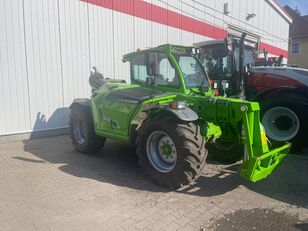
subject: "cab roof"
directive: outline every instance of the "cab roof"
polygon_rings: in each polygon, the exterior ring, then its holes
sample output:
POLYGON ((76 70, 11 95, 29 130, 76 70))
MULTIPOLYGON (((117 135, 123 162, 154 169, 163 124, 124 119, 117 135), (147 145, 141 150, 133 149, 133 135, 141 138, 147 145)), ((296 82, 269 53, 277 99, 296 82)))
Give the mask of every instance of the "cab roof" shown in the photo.
POLYGON ((165 44, 159 46, 142 50, 137 50, 139 51, 129 53, 124 55, 122 61, 123 62, 131 61, 132 57, 137 54, 140 54, 152 52, 158 52, 169 53, 187 55, 195 55, 200 52, 200 48, 192 46, 185 46, 170 44, 165 44))
POLYGON ((225 43, 225 40, 223 39, 218 39, 214 40, 208 40, 196 43, 194 43, 194 46, 200 47, 207 46, 216 45, 220 45, 225 43))

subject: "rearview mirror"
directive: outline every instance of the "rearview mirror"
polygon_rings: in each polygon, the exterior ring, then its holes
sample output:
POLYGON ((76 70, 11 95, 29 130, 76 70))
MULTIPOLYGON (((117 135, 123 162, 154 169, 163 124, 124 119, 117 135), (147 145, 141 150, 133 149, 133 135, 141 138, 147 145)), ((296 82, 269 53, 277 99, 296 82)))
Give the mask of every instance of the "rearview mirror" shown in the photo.
POLYGON ((147 54, 147 75, 150 76, 154 76, 159 73, 158 66, 159 59, 158 57, 158 53, 156 52, 151 52, 147 54))
POLYGON ((219 89, 219 83, 215 81, 213 81, 212 86, 213 89, 215 90, 219 89))
POLYGON ((224 90, 228 90, 230 88, 230 84, 229 81, 225 80, 222 80, 221 83, 223 91, 224 90))
POLYGON ((247 64, 246 66, 245 64, 244 71, 244 77, 248 76, 249 74, 249 70, 251 69, 252 65, 253 64, 247 64))

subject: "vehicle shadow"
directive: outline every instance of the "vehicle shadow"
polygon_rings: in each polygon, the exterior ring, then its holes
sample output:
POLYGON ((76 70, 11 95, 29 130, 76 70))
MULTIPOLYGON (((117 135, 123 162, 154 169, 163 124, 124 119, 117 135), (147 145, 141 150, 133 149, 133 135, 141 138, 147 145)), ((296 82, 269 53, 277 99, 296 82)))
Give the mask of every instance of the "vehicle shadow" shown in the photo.
MULTIPOLYGON (((42 162, 46 162, 54 164, 60 164, 59 170, 77 177, 92 179, 124 187, 132 188, 140 190, 155 191, 168 191, 157 186, 150 181, 147 178, 138 164, 138 159, 135 153, 136 149, 135 146, 127 143, 111 141, 107 141, 102 151, 98 153, 90 154, 83 154, 76 151, 71 143, 69 136, 65 135, 57 136, 45 138, 36 138, 23 141, 24 143, 24 150, 32 154, 42 160, 42 162)), ((40 161, 19 157, 15 157, 15 159, 36 163, 40 163, 40 161)))
POLYGON ((62 108, 57 108, 49 117, 48 119, 47 119, 45 114, 41 112, 38 112, 36 118, 36 120, 33 126, 33 131, 41 131, 50 129, 59 128, 64 126, 68 123, 70 111, 70 109, 66 107, 60 107, 62 108))
MULTIPOLYGON (((61 136, 38 139, 32 139, 24 141, 24 150, 39 158, 41 161, 18 157, 15 158, 22 161, 28 161, 34 163, 41 164, 46 161, 53 164, 60 164, 59 170, 77 177, 88 178, 111 184, 138 190, 144 190, 154 192, 165 192, 169 191, 154 184, 147 178, 138 164, 138 159, 135 153, 135 146, 129 144, 112 141, 107 141, 103 150, 99 153, 92 155, 87 155, 76 152, 67 135, 61 136)), ((308 158, 295 157, 290 155, 279 168, 269 177, 261 182, 251 183, 240 177, 238 173, 239 164, 224 167, 211 160, 205 169, 203 174, 196 183, 191 186, 182 189, 177 192, 202 197, 207 197, 221 195, 240 187, 245 187, 258 193, 290 204, 308 208, 308 158)))
MULTIPOLYGON (((205 196, 217 194, 222 194, 226 192, 237 188, 238 187, 245 187, 262 195, 267 196, 276 200, 300 207, 308 208, 308 158, 306 157, 297 156, 289 154, 279 168, 274 171, 268 178, 258 182, 253 183, 246 180, 239 175, 239 164, 232 167, 232 169, 230 174, 230 167, 224 168, 218 171, 214 177, 200 176, 196 185, 200 189, 190 193, 199 196, 205 196), (207 189, 212 186, 217 188, 213 189, 207 189)), ((193 191, 190 188, 189 191, 193 191)))

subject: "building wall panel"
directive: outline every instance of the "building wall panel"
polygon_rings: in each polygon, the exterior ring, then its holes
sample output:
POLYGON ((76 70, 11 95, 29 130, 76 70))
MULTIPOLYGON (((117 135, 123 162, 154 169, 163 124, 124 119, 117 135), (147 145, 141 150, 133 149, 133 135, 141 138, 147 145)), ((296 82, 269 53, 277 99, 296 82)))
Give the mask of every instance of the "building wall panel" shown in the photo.
POLYGON ((61 43, 62 74, 63 84, 63 107, 67 108, 73 100, 75 98, 89 97, 90 89, 88 82, 88 78, 90 74, 90 68, 91 68, 89 51, 90 52, 89 40, 94 38, 89 35, 89 12, 88 14, 89 9, 87 4, 72 0, 68 0, 64 1, 59 1, 59 19, 61 43))
MULTIPOLYGON (((113 23, 113 12, 110 10, 98 7, 91 5, 86 6, 86 3, 83 3, 85 8, 88 7, 88 17, 89 21, 85 20, 85 22, 89 25, 85 25, 83 31, 88 30, 85 34, 85 47, 85 53, 90 55, 90 61, 88 69, 89 71, 90 66, 95 66, 105 77, 110 78, 114 78, 114 50, 115 42, 114 44, 113 23), (86 44, 89 41, 89 48, 86 44), (86 50, 88 48, 90 50, 86 50)), ((87 72, 84 77, 89 77, 90 72, 87 72)), ((84 14, 87 15, 86 11, 84 14)))
POLYGON ((182 19, 180 15, 182 14, 182 4, 180 1, 176 0, 168 0, 165 8, 169 10, 167 16, 169 25, 179 25, 179 28, 175 28, 171 26, 169 26, 167 31, 168 35, 168 43, 181 44, 182 44, 182 29, 181 31, 182 25, 182 19), (176 16, 174 16, 173 12, 177 12, 176 16))
MULTIPOLYGON (((153 22, 152 25, 152 31, 153 36, 152 38, 153 42, 153 46, 156 46, 162 44, 168 43, 168 31, 169 27, 165 25, 163 25, 153 22)), ((162 17, 167 17, 166 15, 162 15, 162 17)))
POLYGON ((279 48, 287 50, 288 46, 288 24, 266 0, 249 0, 245 1, 235 0, 218 1, 214 0, 162 0, 158 1, 150 0, 119 0, 107 1, 85 0, 47 0, 43 1, 35 0, 0 0, 0 26, 2 30, 0 34, 0 106, 4 110, 0 110, 0 135, 19 132, 34 131, 64 127, 68 125, 69 106, 74 98, 89 97, 91 90, 88 83, 91 66, 95 66, 105 77, 126 79, 129 83, 129 63, 122 64, 122 56, 138 48, 142 49, 168 43, 187 45, 214 38, 224 38, 230 25, 258 35, 262 46, 274 50, 279 48), (229 14, 225 15, 222 10, 225 2, 229 3, 229 14), (256 17, 246 21, 247 13, 255 13, 256 17))
POLYGON ((1 30, 0 37, 0 104, 1 108, 0 113, 0 135, 14 132, 22 130, 30 130, 29 102, 27 85, 28 87, 27 76, 25 42, 23 22, 23 6, 20 0, 0 0, 0 26, 1 30))
POLYGON ((33 130, 39 130, 60 127, 64 126, 64 116, 62 111, 56 109, 63 107, 63 97, 60 50, 58 23, 58 11, 57 2, 52 0, 43 1, 25 1, 25 22, 27 57, 29 80, 29 95, 31 122, 31 126, 33 130))
MULTIPOLYGON (((153 30, 152 21, 147 20, 143 19, 139 19, 135 17, 133 19, 133 31, 130 32, 133 33, 134 37, 134 49, 140 48, 139 49, 149 48, 153 46, 153 30)), ((150 15, 151 20, 152 18, 152 7, 148 9, 141 8, 137 6, 134 5, 134 12, 138 14, 143 14, 150 15)))
POLYGON ((122 56, 127 53, 131 52, 135 50, 134 43, 134 32, 133 34, 134 24, 133 17, 122 13, 117 12, 113 12, 114 22, 114 59, 115 67, 114 78, 121 79, 125 79, 127 82, 129 79, 129 65, 125 64, 122 65, 122 56))

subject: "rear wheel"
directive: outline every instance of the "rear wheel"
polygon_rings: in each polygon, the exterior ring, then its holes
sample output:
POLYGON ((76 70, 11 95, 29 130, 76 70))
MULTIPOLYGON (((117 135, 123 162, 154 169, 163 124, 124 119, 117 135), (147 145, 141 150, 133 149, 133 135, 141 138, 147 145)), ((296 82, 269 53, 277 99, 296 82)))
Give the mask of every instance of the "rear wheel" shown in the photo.
POLYGON ((153 181, 162 186, 170 188, 177 188, 190 183, 197 179, 200 175, 205 165, 205 160, 207 156, 207 151, 205 148, 205 138, 201 135, 199 126, 191 122, 185 122, 179 121, 173 117, 169 116, 155 116, 154 118, 146 120, 138 131, 138 136, 136 140, 137 146, 137 153, 139 157, 139 161, 144 170, 153 181))
POLYGON ((223 133, 221 137, 217 139, 214 143, 208 143, 207 146, 208 149, 210 154, 214 157, 214 159, 220 162, 228 164, 234 163, 241 159, 243 155, 243 146, 240 142, 238 134, 229 126, 221 126, 223 133))
POLYGON ((104 145, 106 138, 97 136, 94 131, 94 128, 91 113, 90 108, 85 108, 77 106, 72 109, 70 116, 70 134, 72 141, 73 145, 74 145, 76 150, 83 153, 94 153, 99 151, 104 145))
POLYGON ((293 150, 301 147, 303 140, 304 124, 305 124, 303 111, 305 107, 300 104, 306 100, 299 96, 292 94, 287 95, 281 95, 273 97, 267 101, 261 102, 261 111, 262 123, 265 128, 268 137, 274 146, 280 145, 287 141, 291 141, 293 150))

